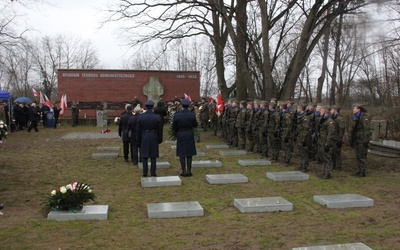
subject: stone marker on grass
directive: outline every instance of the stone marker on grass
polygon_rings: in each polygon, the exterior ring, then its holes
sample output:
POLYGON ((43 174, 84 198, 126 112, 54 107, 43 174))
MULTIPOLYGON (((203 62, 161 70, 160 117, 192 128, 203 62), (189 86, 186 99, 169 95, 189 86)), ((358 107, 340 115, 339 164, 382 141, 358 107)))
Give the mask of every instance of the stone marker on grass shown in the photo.
POLYGON ((206 148, 209 149, 225 149, 229 148, 229 146, 225 144, 221 144, 223 145, 206 145, 206 148))
POLYGON ((369 247, 362 243, 350 243, 346 244, 328 245, 320 246, 300 247, 292 248, 292 250, 371 250, 373 249, 369 247))
POLYGON ((99 151, 103 151, 114 152, 118 152, 120 151, 120 147, 118 146, 101 146, 96 149, 99 151))
POLYGON ((211 184, 221 184, 240 183, 247 183, 248 181, 248 177, 247 177, 242 174, 213 174, 211 175, 206 175, 206 180, 211 184))
POLYGON ((192 161, 192 166, 193 168, 208 167, 222 167, 222 163, 220 161, 216 160, 201 160, 199 161, 192 161))
POLYGON ((220 151, 219 154, 223 156, 240 156, 247 155, 247 151, 243 150, 222 150, 224 151, 220 151))
MULTIPOLYGON (((170 163, 168 162, 156 162, 157 169, 163 169, 170 168, 170 163)), ((142 162, 139 162, 138 164, 138 168, 141 169, 143 169, 143 165, 142 162)), ((149 160, 149 168, 150 166, 150 158, 149 160)))
POLYGON ((250 159, 248 160, 238 160, 238 164, 242 166, 267 166, 271 165, 271 161, 269 161, 265 159, 250 159))
POLYGON ((171 146, 172 151, 173 150, 176 150, 177 146, 175 145, 171 146))
POLYGON ((160 203, 153 203, 147 204, 148 218, 172 218, 185 217, 204 216, 204 210, 201 206, 198 201, 191 201, 189 202, 182 202, 160 203))
POLYGON ((294 181, 307 180, 309 179, 309 175, 299 171, 288 171, 286 172, 268 172, 266 173, 266 177, 272 180, 277 181, 294 181))
POLYGON ((205 156, 205 152, 196 152, 198 153, 194 156, 192 157, 204 157, 205 156))
POLYGON ((157 177, 141 178, 141 183, 142 187, 151 187, 170 186, 178 186, 182 185, 182 182, 179 176, 166 176, 164 177, 157 177))
POLYGON ((92 158, 118 158, 119 154, 118 153, 110 152, 104 152, 100 153, 93 153, 91 157, 92 158))
POLYGON ((289 202, 281 197, 262 197, 260 198, 235 199, 234 200, 234 205, 239 211, 243 213, 264 212, 287 211, 292 211, 293 209, 293 205, 289 202))
POLYGON ((176 141, 166 140, 165 143, 167 144, 171 144, 176 145, 177 142, 176 141))
POLYGON ((57 210, 53 210, 48 213, 47 219, 55 220, 59 221, 76 220, 107 220, 108 214, 108 210, 109 206, 107 205, 85 205, 87 206, 83 206, 82 210, 77 212, 73 212, 57 210))
POLYGON ((314 201, 323 205, 325 205, 329 208, 340 208, 361 207, 369 207, 374 205, 374 200, 357 194, 337 194, 335 195, 315 195, 314 197, 314 201))

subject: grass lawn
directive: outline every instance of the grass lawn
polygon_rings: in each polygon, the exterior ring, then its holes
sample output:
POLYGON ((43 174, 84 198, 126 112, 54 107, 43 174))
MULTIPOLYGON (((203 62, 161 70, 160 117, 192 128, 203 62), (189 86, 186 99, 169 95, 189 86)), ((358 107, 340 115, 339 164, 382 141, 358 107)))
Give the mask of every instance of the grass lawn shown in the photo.
MULTIPOLYGON (((98 146, 120 146, 122 155, 122 143, 119 138, 99 139, 64 139, 60 137, 73 132, 90 132, 99 133, 101 129, 91 126, 80 126, 76 128, 62 126, 56 129, 40 129, 40 133, 21 131, 11 134, 5 144, 0 144, 0 202, 5 204, 4 215, 0 217, 0 249, 290 249, 294 247, 362 242, 373 249, 400 249, 400 167, 397 160, 369 155, 369 167, 366 178, 355 178, 349 175, 355 171, 354 152, 346 146, 343 153, 343 171, 334 171, 332 180, 321 180, 316 177, 322 170, 322 166, 312 163, 310 169, 310 181, 276 182, 266 178, 266 171, 288 171, 297 168, 296 155, 291 166, 285 167, 277 163, 267 167, 243 167, 238 164, 238 159, 258 159, 259 155, 251 154, 244 156, 221 156, 218 149, 208 150, 205 144, 222 144, 221 138, 212 136, 211 132, 202 132, 201 142, 197 144, 198 151, 206 152, 206 156, 194 159, 201 160, 211 159, 223 162, 223 168, 194 168, 192 178, 182 178, 182 186, 147 188, 141 188, 141 170, 129 163, 125 163, 122 156, 116 159, 92 159, 91 154, 97 152, 98 146), (75 181, 89 183, 98 198, 92 204, 109 205, 108 221, 73 221, 59 222, 46 219, 47 211, 42 209, 42 203, 47 194, 56 188, 75 181), (198 201, 206 211, 203 217, 167 219, 147 219, 147 203, 174 202, 180 201, 198 201), (293 203, 293 212, 284 212, 242 214, 233 205, 233 198, 250 198, 280 196, 293 203), (366 208, 329 209, 313 201, 313 195, 338 194, 355 193, 374 199, 374 206, 366 208), (249 178, 249 182, 245 184, 210 185, 206 180, 205 174, 241 173, 249 178)), ((169 161, 171 169, 158 169, 158 176, 180 175, 179 161, 169 144, 162 143, 159 151, 165 155, 158 161, 169 161)), ((111 126, 112 133, 117 131, 117 126, 111 126)), ((165 130, 165 141, 168 134, 165 130)))

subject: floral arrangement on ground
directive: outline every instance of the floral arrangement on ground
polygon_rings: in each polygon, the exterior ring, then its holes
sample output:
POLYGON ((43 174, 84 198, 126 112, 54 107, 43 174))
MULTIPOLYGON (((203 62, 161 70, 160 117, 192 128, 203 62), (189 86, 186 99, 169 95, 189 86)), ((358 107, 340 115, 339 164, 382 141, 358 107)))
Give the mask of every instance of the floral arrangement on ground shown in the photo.
POLYGON ((51 210, 52 209, 65 210, 72 211, 76 211, 82 208, 84 204, 90 201, 94 201, 96 197, 89 186, 85 183, 73 182, 75 183, 68 184, 52 191, 48 196, 45 202, 45 209, 51 210))
POLYGON ((3 139, 5 140, 7 138, 8 130, 7 126, 1 119, 0 122, 0 141, 4 140, 3 139))

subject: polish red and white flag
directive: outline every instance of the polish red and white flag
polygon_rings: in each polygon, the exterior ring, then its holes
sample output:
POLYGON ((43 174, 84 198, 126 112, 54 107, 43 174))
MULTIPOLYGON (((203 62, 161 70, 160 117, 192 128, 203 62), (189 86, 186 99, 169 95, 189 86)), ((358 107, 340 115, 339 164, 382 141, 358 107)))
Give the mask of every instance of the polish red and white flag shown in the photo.
POLYGON ((224 104, 222 96, 221 91, 219 91, 217 97, 217 104, 216 113, 218 117, 223 113, 224 108, 224 104))
POLYGON ((38 92, 33 88, 32 87, 33 95, 36 97, 40 97, 40 93, 38 92))
POLYGON ((60 102, 60 106, 59 108, 61 109, 60 114, 60 116, 63 116, 65 112, 65 111, 67 108, 67 101, 66 94, 62 95, 60 102))
POLYGON ((190 96, 185 93, 184 94, 184 98, 189 101, 191 102, 192 100, 190 96))

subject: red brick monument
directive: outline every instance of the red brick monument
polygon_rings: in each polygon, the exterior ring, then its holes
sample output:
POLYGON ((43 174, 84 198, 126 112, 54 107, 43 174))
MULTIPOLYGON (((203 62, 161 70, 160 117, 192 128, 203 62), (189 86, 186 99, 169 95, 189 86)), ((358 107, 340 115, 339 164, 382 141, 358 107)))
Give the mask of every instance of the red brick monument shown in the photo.
MULTIPOLYGON (((81 110, 80 117, 92 118, 96 117, 96 110, 103 110, 105 106, 109 110, 113 110, 108 112, 109 117, 117 116, 123 111, 125 104, 130 103, 136 95, 143 103, 149 99, 157 102, 161 97, 163 101, 167 101, 183 97, 185 93, 191 96, 193 100, 200 100, 200 73, 197 71, 162 71, 116 70, 58 69, 58 95, 60 99, 63 94, 67 95, 68 106, 70 107, 72 101, 79 102, 79 107, 81 110)), ((67 110, 63 117, 70 117, 71 112, 67 110)))

